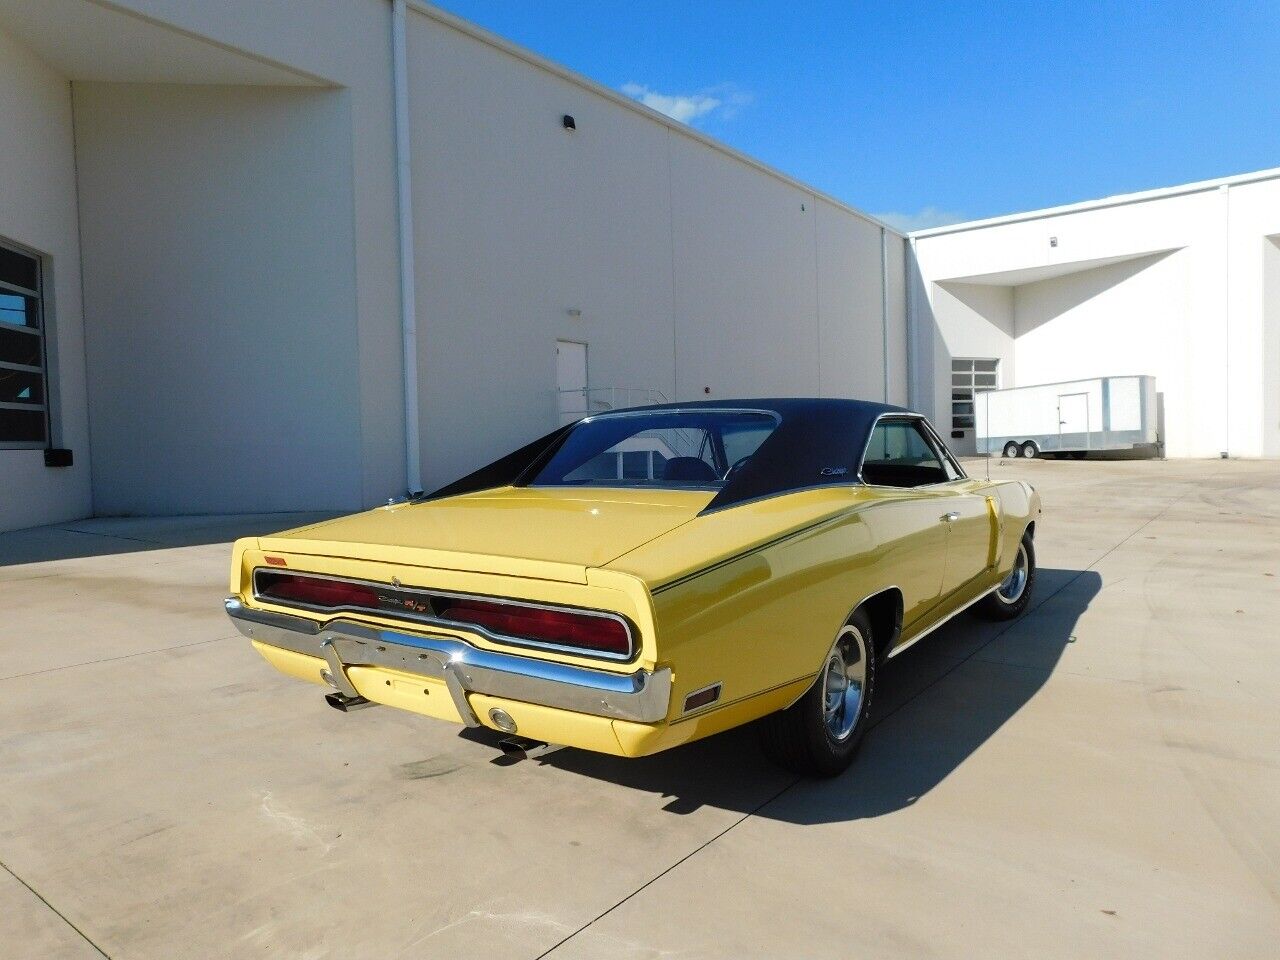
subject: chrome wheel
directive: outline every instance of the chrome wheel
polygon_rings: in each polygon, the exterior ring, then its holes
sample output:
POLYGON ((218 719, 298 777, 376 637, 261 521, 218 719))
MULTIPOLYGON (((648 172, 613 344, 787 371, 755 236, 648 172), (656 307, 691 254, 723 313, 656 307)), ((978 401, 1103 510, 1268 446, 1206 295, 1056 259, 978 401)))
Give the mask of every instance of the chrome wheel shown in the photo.
POLYGON ((857 626, 849 625, 842 630, 829 656, 823 672, 824 708, 824 720, 828 731, 835 740, 840 741, 849 737, 856 725, 861 714, 867 677, 867 642, 857 626))
POLYGON ((1029 572, 1029 561, 1025 543, 1020 543, 1014 567, 1009 575, 1000 585, 997 590, 997 594, 1002 601, 1008 604, 1015 603, 1021 596, 1027 584, 1029 572))

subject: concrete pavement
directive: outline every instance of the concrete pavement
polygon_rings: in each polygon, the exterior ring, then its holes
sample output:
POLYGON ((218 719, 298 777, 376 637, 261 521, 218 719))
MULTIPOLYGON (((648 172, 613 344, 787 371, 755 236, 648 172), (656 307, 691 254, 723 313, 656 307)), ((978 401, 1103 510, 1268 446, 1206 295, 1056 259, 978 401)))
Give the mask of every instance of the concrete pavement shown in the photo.
POLYGON ((512 766, 495 765, 492 739, 384 708, 343 715, 324 707, 317 689, 275 675, 231 629, 220 609, 231 536, 293 524, 296 518, 95 520, 0 537, 0 957, 616 958, 867 957, 1275 957, 1280 920, 1280 464, 1253 462, 1033 462, 992 465, 994 474, 1027 476, 1045 496, 1036 607, 1019 622, 996 625, 962 617, 884 669, 877 722, 851 772, 831 782, 800 782, 769 767, 744 731, 636 762, 567 751, 512 766))

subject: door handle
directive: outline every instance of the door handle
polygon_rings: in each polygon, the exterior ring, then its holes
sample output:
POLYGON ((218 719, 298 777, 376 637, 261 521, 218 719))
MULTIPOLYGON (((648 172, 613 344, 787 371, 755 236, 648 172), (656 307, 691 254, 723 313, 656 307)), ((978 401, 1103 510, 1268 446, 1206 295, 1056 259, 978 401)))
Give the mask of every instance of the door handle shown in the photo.
POLYGON ((960 513, 955 511, 951 511, 944 514, 939 518, 941 522, 945 522, 950 523, 960 519, 960 513))

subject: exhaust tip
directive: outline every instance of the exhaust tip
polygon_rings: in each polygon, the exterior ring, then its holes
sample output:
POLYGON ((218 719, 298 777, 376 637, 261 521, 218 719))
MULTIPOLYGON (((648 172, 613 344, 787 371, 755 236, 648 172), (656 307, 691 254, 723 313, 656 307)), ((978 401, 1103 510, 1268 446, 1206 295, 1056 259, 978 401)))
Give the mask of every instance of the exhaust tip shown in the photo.
POLYGON ((339 692, 324 695, 326 702, 332 707, 342 712, 348 712, 375 705, 373 702, 363 697, 349 697, 339 692))
POLYGON ((499 731, 509 734, 516 734, 518 729, 515 719, 504 709, 498 707, 493 707, 488 714, 490 720, 499 731))

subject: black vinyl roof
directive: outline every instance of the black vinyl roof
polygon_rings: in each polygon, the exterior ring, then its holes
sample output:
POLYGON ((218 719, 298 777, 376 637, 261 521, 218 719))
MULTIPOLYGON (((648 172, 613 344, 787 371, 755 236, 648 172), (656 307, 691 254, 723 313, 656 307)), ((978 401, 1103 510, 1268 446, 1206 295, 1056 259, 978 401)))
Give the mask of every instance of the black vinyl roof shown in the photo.
MULTIPOLYGON (((655 413, 689 410, 765 411, 778 416, 778 426, 705 508, 710 511, 761 498, 812 487, 852 481, 858 473, 860 459, 877 417, 889 413, 910 413, 903 408, 875 402, 834 398, 774 398, 764 399, 707 400, 629 408, 593 415, 593 420, 620 414, 655 413)), ((423 499, 435 499, 520 483, 522 478, 535 472, 577 424, 569 424, 453 483, 428 495, 423 499)))

